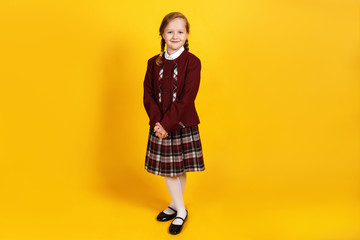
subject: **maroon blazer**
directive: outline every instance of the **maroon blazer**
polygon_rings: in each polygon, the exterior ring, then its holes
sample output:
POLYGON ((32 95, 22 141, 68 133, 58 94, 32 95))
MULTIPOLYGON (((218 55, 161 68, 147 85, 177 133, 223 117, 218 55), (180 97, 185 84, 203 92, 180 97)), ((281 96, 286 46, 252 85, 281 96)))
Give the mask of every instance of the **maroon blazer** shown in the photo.
POLYGON ((200 122, 194 103, 199 88, 201 65, 200 59, 193 54, 185 50, 175 60, 166 60, 163 53, 162 60, 164 64, 162 83, 163 83, 170 88, 161 90, 162 100, 160 105, 159 98, 159 74, 161 67, 156 65, 155 61, 158 55, 156 55, 149 59, 147 63, 147 69, 143 85, 144 87, 143 103, 150 120, 149 124, 152 129, 158 121, 167 132, 178 129, 199 124, 200 122), (174 63, 177 62, 177 68, 178 72, 177 79, 176 99, 173 103, 172 100, 165 101, 162 99, 172 99, 173 87, 173 77, 174 63))

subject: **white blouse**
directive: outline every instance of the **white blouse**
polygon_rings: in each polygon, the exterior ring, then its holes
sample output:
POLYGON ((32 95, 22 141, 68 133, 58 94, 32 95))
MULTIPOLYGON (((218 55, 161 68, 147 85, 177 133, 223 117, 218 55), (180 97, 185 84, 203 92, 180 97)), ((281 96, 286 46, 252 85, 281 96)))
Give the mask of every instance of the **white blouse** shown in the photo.
POLYGON ((173 60, 180 56, 183 51, 185 50, 184 46, 181 47, 181 48, 174 53, 170 55, 166 52, 168 51, 165 51, 165 58, 168 60, 173 60))

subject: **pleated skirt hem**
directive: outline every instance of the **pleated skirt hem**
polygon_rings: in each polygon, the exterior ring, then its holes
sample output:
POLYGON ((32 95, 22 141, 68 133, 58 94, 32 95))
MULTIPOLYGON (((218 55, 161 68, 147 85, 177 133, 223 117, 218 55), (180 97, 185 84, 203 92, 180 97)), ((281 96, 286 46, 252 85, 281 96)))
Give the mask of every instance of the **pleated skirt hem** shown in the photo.
POLYGON ((180 176, 187 172, 200 172, 205 170, 205 165, 204 165, 202 149, 198 125, 186 127, 181 129, 177 129, 169 133, 168 137, 161 139, 155 135, 151 128, 149 130, 149 135, 146 155, 145 164, 145 169, 150 173, 161 176, 170 177, 180 176))

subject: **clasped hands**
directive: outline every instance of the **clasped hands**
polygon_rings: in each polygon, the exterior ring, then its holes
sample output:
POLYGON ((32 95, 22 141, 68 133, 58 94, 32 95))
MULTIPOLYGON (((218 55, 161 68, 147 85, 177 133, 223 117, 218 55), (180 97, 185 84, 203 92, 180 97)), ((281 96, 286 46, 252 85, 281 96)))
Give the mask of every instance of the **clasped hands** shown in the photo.
POLYGON ((169 135, 168 134, 167 132, 159 122, 157 122, 154 127, 154 132, 156 133, 155 135, 160 138, 163 139, 161 138, 165 138, 169 135))

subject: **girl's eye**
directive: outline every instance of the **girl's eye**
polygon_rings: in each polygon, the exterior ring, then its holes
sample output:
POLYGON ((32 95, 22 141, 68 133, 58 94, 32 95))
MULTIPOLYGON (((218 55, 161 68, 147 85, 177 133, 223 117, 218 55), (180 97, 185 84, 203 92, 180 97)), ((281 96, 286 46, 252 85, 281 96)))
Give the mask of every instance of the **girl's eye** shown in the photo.
POLYGON ((184 32, 179 32, 181 34, 184 32))

